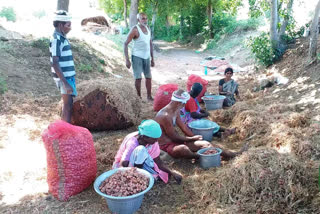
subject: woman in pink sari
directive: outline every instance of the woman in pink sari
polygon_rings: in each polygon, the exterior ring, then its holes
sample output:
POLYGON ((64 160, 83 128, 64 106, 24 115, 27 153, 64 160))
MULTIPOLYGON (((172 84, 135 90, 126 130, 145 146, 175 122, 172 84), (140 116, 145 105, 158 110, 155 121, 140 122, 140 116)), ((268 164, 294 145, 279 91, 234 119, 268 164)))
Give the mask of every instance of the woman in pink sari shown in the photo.
POLYGON ((169 175, 172 175, 175 180, 180 184, 182 179, 180 175, 172 171, 161 161, 160 156, 160 148, 158 142, 157 142, 162 133, 160 126, 156 121, 152 120, 144 120, 139 126, 139 132, 134 132, 126 136, 121 145, 115 157, 115 160, 113 164, 113 168, 124 167, 138 167, 144 169, 152 174, 155 178, 159 178, 167 184, 169 175))

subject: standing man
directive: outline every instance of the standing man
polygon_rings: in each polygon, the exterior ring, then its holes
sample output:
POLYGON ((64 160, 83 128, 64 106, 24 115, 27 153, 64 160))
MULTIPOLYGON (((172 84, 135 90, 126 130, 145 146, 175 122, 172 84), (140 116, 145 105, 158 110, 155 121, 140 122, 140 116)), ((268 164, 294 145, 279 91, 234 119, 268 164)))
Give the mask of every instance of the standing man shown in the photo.
POLYGON ((62 120, 63 120, 69 123, 71 122, 72 109, 73 105, 73 97, 78 95, 77 94, 75 82, 75 69, 74 65, 73 56, 71 50, 70 44, 66 36, 71 30, 71 18, 66 11, 60 10, 56 12, 53 22, 55 29, 53 36, 50 42, 50 58, 52 75, 55 82, 61 94, 63 102, 62 116, 62 120))
POLYGON ((135 81, 135 86, 138 95, 141 99, 141 86, 142 72, 144 75, 146 80, 147 98, 149 101, 153 101, 151 93, 151 81, 152 79, 150 67, 150 55, 151 57, 151 67, 154 67, 153 48, 151 38, 151 33, 149 28, 147 25, 147 15, 142 13, 137 14, 138 24, 132 28, 124 44, 124 52, 126 60, 126 67, 130 70, 131 64, 128 53, 128 47, 129 43, 133 40, 134 41, 132 51, 132 65, 135 81))

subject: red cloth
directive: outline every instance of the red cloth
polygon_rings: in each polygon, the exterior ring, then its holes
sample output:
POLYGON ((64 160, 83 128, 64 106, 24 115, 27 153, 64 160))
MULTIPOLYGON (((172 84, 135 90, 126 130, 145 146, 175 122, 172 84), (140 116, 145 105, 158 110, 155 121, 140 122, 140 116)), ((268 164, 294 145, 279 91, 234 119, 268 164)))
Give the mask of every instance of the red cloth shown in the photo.
POLYGON ((180 145, 172 142, 170 143, 165 143, 167 144, 160 145, 160 149, 166 152, 171 156, 174 157, 173 152, 174 147, 180 145))
POLYGON ((162 150, 168 153, 170 156, 175 157, 175 154, 174 156, 173 151, 174 147, 181 145, 186 145, 186 143, 180 144, 172 142, 168 143, 162 145, 159 145, 161 150, 162 150))
POLYGON ((196 99, 190 98, 187 102, 185 106, 185 110, 191 113, 193 112, 197 112, 198 108, 198 106, 195 100, 196 99))

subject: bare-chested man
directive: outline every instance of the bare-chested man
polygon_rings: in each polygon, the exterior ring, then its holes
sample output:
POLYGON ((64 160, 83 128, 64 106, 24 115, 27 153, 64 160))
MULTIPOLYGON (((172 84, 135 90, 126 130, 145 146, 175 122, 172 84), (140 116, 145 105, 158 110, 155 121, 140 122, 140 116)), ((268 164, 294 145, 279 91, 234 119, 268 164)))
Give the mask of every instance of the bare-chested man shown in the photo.
MULTIPOLYGON (((162 135, 158 140, 161 150, 165 151, 171 156, 175 158, 198 158, 199 156, 196 152, 201 149, 211 147, 216 147, 220 148, 219 146, 213 145, 207 141, 202 140, 202 135, 194 135, 190 129, 182 121, 180 117, 180 109, 184 107, 185 103, 189 100, 190 94, 180 89, 173 93, 170 103, 158 112, 155 118, 155 120, 159 123, 162 130, 162 135), (186 136, 179 135, 175 129, 176 124, 186 136)), ((232 158, 246 150, 248 146, 244 146, 239 152, 233 152, 225 150, 220 155, 228 159, 232 158)))

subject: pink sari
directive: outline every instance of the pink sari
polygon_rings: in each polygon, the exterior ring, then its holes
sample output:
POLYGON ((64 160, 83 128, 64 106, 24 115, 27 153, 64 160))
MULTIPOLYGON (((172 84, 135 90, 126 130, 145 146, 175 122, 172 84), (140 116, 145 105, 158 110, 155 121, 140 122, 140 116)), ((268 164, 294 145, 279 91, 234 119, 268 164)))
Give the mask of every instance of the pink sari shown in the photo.
MULTIPOLYGON (((121 160, 122 161, 129 161, 132 153, 135 148, 139 145, 138 141, 136 137, 138 134, 138 132, 134 132, 126 136, 121 145, 115 157, 115 160, 112 168, 116 168, 120 167, 121 160)), ((148 154, 150 155, 152 159, 154 159, 160 156, 160 148, 158 142, 155 143, 151 145, 147 145, 146 148, 148 150, 148 154)), ((159 177, 166 183, 168 183, 168 173, 164 172, 165 171, 160 170, 156 163, 154 163, 154 170, 158 173, 153 177, 159 177)))

